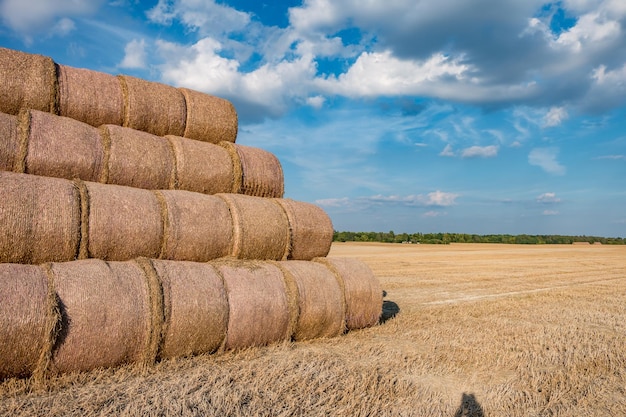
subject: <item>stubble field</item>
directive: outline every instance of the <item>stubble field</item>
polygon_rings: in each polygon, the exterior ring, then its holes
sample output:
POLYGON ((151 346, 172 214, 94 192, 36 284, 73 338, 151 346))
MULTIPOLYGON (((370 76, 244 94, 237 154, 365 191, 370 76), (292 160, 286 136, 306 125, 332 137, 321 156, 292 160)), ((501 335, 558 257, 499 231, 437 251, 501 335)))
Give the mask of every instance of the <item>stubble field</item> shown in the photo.
POLYGON ((386 291, 382 325, 330 339, 276 345, 216 355, 166 361, 146 369, 133 366, 64 376, 48 381, 46 387, 36 387, 26 380, 0 381, 0 415, 82 416, 86 415, 285 416, 622 416, 626 415, 626 246, 566 245, 423 245, 334 243, 330 255, 359 258, 370 266, 386 291))

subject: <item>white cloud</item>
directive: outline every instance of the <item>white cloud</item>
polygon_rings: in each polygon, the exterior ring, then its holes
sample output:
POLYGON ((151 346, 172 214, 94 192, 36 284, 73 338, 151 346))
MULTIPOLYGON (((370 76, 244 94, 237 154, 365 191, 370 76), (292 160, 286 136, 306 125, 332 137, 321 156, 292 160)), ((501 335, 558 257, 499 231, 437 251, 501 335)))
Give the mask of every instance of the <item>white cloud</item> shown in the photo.
POLYGON ((463 150, 461 154, 461 158, 473 158, 477 157, 488 158, 497 156, 499 150, 497 146, 491 145, 489 146, 472 146, 463 150))
POLYGON ((450 144, 447 144, 444 148, 439 154, 439 156, 443 156, 450 157, 456 156, 456 155, 450 144))
POLYGON ((600 159, 619 160, 626 160, 626 155, 623 155, 618 154, 614 155, 608 155, 600 156, 593 159, 600 159))
POLYGON ((146 43, 144 39, 139 40, 137 39, 133 39, 124 47, 125 54, 123 59, 119 65, 120 68, 137 69, 146 68, 147 64, 146 43))
POLYGON ((337 198, 321 199, 315 200, 315 204, 325 207, 341 207, 349 205, 350 201, 351 200, 347 197, 342 197, 344 198, 337 198))
POLYGON ((310 106, 314 108, 318 108, 318 109, 322 107, 325 101, 325 97, 318 95, 316 96, 310 97, 306 99, 306 103, 310 106))
POLYGON ((74 21, 68 18, 62 18, 55 24, 51 30, 51 35, 66 36, 76 28, 74 21))
POLYGON ((558 211, 552 210, 545 210, 541 213, 546 216, 551 216, 558 215, 559 213, 558 211))
POLYGON ((429 211, 422 214, 422 217, 431 218, 443 216, 447 214, 446 212, 430 211, 429 211))
POLYGON ((560 125, 561 123, 569 117, 568 113, 565 108, 561 107, 552 107, 547 113, 544 117, 543 122, 543 127, 552 127, 560 125))
POLYGON ((561 202, 561 199, 556 197, 556 194, 552 192, 548 192, 540 195, 536 198, 536 201, 543 204, 552 204, 561 202))
POLYGON ((551 147, 549 148, 535 148, 529 153, 528 160, 531 165, 538 166, 548 173, 558 175, 564 175, 567 169, 556 160, 559 150, 555 147, 551 147))

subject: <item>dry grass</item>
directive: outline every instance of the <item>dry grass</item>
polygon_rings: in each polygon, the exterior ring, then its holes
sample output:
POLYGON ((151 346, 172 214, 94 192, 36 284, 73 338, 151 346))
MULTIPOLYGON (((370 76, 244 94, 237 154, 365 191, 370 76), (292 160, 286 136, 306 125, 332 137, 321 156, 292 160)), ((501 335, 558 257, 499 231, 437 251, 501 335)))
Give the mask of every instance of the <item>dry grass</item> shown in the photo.
POLYGON ((187 415, 253 415, 534 416, 626 416, 626 246, 604 246, 428 245, 334 244, 329 255, 355 257, 367 262, 387 292, 384 308, 388 315, 399 308, 399 313, 380 326, 351 332, 341 337, 275 345, 215 355, 203 355, 189 359, 168 360, 148 369, 133 366, 60 377, 49 382, 48 391, 32 390, 27 380, 8 380, 0 385, 0 415, 187 415))

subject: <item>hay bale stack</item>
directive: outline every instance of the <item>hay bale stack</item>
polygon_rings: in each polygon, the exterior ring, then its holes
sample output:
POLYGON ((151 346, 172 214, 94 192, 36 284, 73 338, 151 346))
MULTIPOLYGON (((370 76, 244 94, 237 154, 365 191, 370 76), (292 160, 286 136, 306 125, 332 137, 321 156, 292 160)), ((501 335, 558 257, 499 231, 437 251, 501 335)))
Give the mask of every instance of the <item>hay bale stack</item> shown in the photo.
POLYGON ((236 193, 272 198, 282 198, 284 193, 284 178, 281 164, 274 154, 261 149, 242 145, 229 144, 228 142, 222 142, 221 145, 227 148, 231 154, 233 161, 238 161, 241 167, 242 176, 239 189, 234 189, 236 193))
POLYGON ((0 170, 5 171, 15 171, 19 170, 21 164, 17 161, 24 159, 20 158, 21 148, 18 132, 18 124, 16 116, 3 113, 0 113, 0 170))
POLYGON ((334 274, 321 264, 307 261, 284 261, 279 263, 280 267, 287 271, 295 280, 298 293, 298 318, 293 337, 296 341, 324 337, 334 337, 343 333, 345 320, 345 303, 342 290, 334 274))
POLYGON ((185 88, 179 88, 184 97, 187 109, 185 130, 182 136, 196 140, 214 143, 219 143, 220 141, 235 142, 238 129, 238 120, 237 113, 231 102, 225 99, 185 88))
POLYGON ((226 339, 224 345, 225 349, 234 349, 266 345, 271 343, 290 339, 290 311, 282 272, 278 267, 266 262, 213 262, 223 278, 227 294, 229 309, 229 315, 226 339))
POLYGON ((93 259, 72 262, 56 263, 51 265, 55 288, 60 301, 62 322, 61 330, 57 339, 57 347, 53 353, 50 371, 54 373, 61 373, 92 370, 99 367, 112 367, 127 363, 143 361, 151 329, 151 311, 149 303, 149 291, 144 272, 135 262, 124 262, 108 263, 101 260, 93 259))
POLYGON ((161 251, 164 232, 163 227, 163 205, 152 191, 130 187, 92 183, 86 183, 88 208, 88 257, 109 260, 127 260, 139 257, 158 258, 161 251))
POLYGON ((192 262, 153 260, 152 263, 162 283, 164 306, 164 321, 163 336, 159 357, 164 359, 206 353, 211 353, 217 350, 223 342, 227 331, 229 306, 222 278, 210 264, 192 262))
POLYGON ((103 144, 98 129, 89 125, 67 117, 56 116, 52 114, 35 110, 30 110, 21 113, 19 117, 19 131, 22 136, 20 140, 27 150, 23 168, 25 173, 44 176, 71 179, 78 178, 88 181, 98 181, 102 172, 105 154, 103 144))
POLYGON ((346 308, 346 326, 347 330, 359 329, 372 326, 378 323, 382 310, 382 290, 379 282, 366 264, 356 259, 350 258, 339 258, 330 257, 326 258, 317 258, 314 260, 327 266, 337 277, 340 281, 340 285, 343 286, 346 308))
POLYGON ((124 97, 124 119, 123 126, 128 127, 161 136, 170 135, 183 136, 185 128, 186 112, 186 106, 184 96, 177 88, 170 86, 125 75, 118 76, 124 97))
POLYGON ((329 253, 332 242, 334 229, 331 220, 324 210, 314 204, 286 199, 276 199, 275 201, 283 208, 289 221, 291 237, 290 251, 288 259, 310 260, 316 257, 324 257, 329 253))
POLYGON ((112 125, 101 126, 101 133, 111 148, 105 177, 102 182, 146 189, 169 189, 175 186, 176 171, 174 155, 172 148, 168 140, 162 137, 133 129, 112 125))
POLYGON ((57 64, 58 84, 58 114, 75 119, 96 127, 106 124, 122 125, 123 121, 123 114, 124 106, 122 90, 119 81, 115 76, 101 72, 85 69, 71 67, 57 64))
POLYGON ((71 181, 61 179, 6 172, 0 172, 0 189, 2 193, 0 200, 0 256, 0 262, 15 263, 39 263, 72 260, 77 256, 81 237, 81 208, 79 191, 71 181))
POLYGON ((233 245, 232 256, 241 259, 285 260, 289 253, 289 223, 286 215, 282 209, 274 200, 237 194, 218 194, 228 205, 233 221, 233 245))
POLYGON ((0 112, 16 115, 23 109, 34 109, 54 113, 56 109, 57 78, 55 65, 52 59, 41 55, 31 54, 4 48, 0 48, 0 88, 0 112))
POLYGON ((156 191, 164 203, 167 217, 165 222, 166 226, 160 258, 164 259, 185 260, 203 262, 230 255, 233 245, 233 221, 230 214, 228 205, 219 197, 179 190, 173 191, 156 191))

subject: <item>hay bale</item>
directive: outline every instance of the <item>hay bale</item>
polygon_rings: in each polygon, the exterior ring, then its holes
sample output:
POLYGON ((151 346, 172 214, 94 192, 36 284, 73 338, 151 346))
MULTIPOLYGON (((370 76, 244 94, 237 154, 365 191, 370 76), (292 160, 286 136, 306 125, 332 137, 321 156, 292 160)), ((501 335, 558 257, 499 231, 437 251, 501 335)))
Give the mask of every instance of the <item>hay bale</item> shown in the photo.
POLYGON ((57 80, 55 64, 51 58, 40 55, 26 53, 4 48, 0 48, 0 89, 0 112, 16 115, 23 109, 34 109, 54 113, 56 108, 57 80))
POLYGON ((157 197, 152 191, 130 187, 92 183, 86 183, 89 210, 88 223, 88 257, 122 261, 140 257, 157 258, 161 251, 163 235, 163 207, 157 197))
POLYGON ((284 194, 284 178, 281 164, 275 155, 262 149, 241 145, 234 145, 240 160, 242 172, 242 183, 239 193, 254 196, 276 198, 282 198, 284 194))
POLYGON ((123 96, 119 81, 116 76, 92 70, 72 67, 57 64, 58 84, 58 114, 75 119, 96 127, 106 124, 122 125, 123 121, 123 96))
POLYGON ((213 352, 219 348, 224 340, 228 324, 228 303, 222 278, 211 265, 203 263, 176 261, 153 260, 152 263, 162 283, 164 304, 164 320, 163 337, 160 353, 161 358, 171 358, 213 352))
POLYGON ((148 288, 144 271, 134 262, 107 262, 95 259, 52 264, 51 269, 61 308, 62 326, 52 358, 50 372, 57 373, 92 370, 101 367, 112 367, 127 363, 138 362, 143 359, 150 331, 151 319, 148 288))
POLYGON ((372 326, 378 323, 382 310, 382 290, 379 282, 369 267, 361 261, 351 258, 339 258, 329 257, 327 258, 316 258, 315 261, 319 262, 328 267, 330 271, 334 272, 344 290, 346 309, 346 326, 347 330, 359 329, 372 326))
POLYGON ((234 349, 265 345, 275 342, 289 340, 290 336, 289 332, 290 314, 283 274, 279 268, 267 262, 216 262, 212 263, 222 275, 226 289, 229 308, 229 315, 226 339, 224 345, 225 349, 234 349))
POLYGON ((232 191, 235 173, 231 159, 227 150, 220 146, 210 143, 169 135, 167 138, 170 142, 175 154, 176 168, 177 189, 185 190, 207 194, 228 193, 232 191))
POLYGON ((54 261, 65 261, 75 259, 79 251, 81 223, 80 195, 74 184, 69 180, 6 172, 0 172, 0 189, 2 193, 0 200, 0 256, 0 262, 17 263, 30 263, 35 264, 54 261))
POLYGON ((20 132, 27 137, 20 139, 27 145, 27 150, 24 168, 26 173, 37 175, 70 179, 78 178, 87 181, 99 181, 103 167, 104 155, 103 144, 98 129, 87 124, 73 119, 35 110, 31 110, 20 114, 20 132))
POLYGON ((128 127, 161 136, 170 135, 183 136, 185 127, 186 107, 184 96, 177 88, 162 84, 124 75, 118 76, 124 97, 124 119, 123 126, 128 127))
POLYGON ((174 187, 175 179, 175 161, 172 148, 168 140, 162 137, 133 129, 112 125, 102 126, 101 131, 110 145, 110 154, 108 159, 106 183, 146 189, 169 189, 174 187))
POLYGON ((18 132, 18 124, 16 116, 3 113, 0 113, 0 170, 5 171, 15 171, 19 168, 20 151, 21 149, 18 132))
POLYGON ((50 301, 54 302, 54 298, 50 299, 47 277, 43 269, 37 265, 25 265, 6 263, 0 263, 0 380, 11 377, 27 377, 35 372, 42 353, 50 349, 48 314, 50 301))
POLYGON ((342 334, 344 330, 345 314, 345 304, 342 290, 334 274, 323 265, 318 263, 305 261, 279 261, 280 266, 290 273, 297 285, 299 314, 294 334, 294 340, 303 340, 324 337, 333 337, 342 334))
POLYGON ((238 120, 237 113, 232 103, 225 99, 185 88, 179 88, 184 97, 187 109, 185 130, 182 136, 196 140, 214 143, 218 143, 222 141, 235 142, 238 129, 238 120))
POLYGON ((231 252, 233 244, 233 222, 227 204, 219 197, 180 190, 168 191, 156 191, 161 197, 165 204, 167 216, 163 248, 160 255, 161 259, 184 260, 202 262, 221 257, 228 256, 231 252))
POLYGON ((290 238, 288 218, 282 209, 274 200, 237 194, 216 194, 228 204, 233 222, 233 245, 232 256, 240 259, 285 260, 289 252, 289 242, 290 238))
POLYGON ((290 230, 291 234, 289 259, 300 260, 310 260, 316 257, 324 257, 329 253, 332 242, 334 230, 331 220, 324 210, 314 204, 286 199, 276 199, 275 201, 283 208, 289 220, 290 230))

